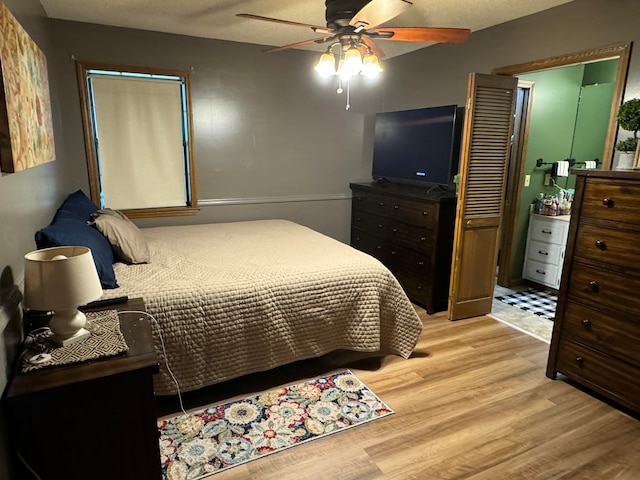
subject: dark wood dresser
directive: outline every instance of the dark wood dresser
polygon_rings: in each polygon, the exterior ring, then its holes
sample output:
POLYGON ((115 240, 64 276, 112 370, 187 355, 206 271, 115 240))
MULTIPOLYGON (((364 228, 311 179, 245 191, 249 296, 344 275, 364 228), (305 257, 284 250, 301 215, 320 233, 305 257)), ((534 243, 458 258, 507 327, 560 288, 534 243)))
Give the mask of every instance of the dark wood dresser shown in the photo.
POLYGON ((351 230, 351 245, 356 248, 377 258, 391 270, 411 300, 425 308, 429 314, 447 309, 456 208, 456 194, 438 188, 420 187, 382 182, 378 183, 355 183, 349 184, 353 192, 351 230))
POLYGON ((635 412, 640 411, 640 171, 602 171, 574 170, 577 180, 566 253, 546 376, 553 378, 559 373, 635 412))

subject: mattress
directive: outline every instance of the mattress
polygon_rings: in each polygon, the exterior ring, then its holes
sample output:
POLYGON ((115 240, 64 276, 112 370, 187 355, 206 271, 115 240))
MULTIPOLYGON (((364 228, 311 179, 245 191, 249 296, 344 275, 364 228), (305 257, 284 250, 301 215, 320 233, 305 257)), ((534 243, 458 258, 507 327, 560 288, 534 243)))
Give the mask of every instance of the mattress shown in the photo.
POLYGON ((378 260, 351 247, 303 226, 284 220, 267 220, 230 223, 147 228, 142 229, 151 254, 151 263, 131 265, 120 263, 113 265, 120 288, 105 291, 103 298, 125 295, 143 298, 147 311, 158 323, 152 327, 162 369, 154 380, 156 395, 174 394, 177 390, 165 366, 160 337, 161 332, 169 365, 182 391, 193 390, 251 373, 260 372, 295 361, 319 356, 338 349, 398 355, 407 358, 414 348, 422 329, 422 324, 409 300, 393 275, 378 260))

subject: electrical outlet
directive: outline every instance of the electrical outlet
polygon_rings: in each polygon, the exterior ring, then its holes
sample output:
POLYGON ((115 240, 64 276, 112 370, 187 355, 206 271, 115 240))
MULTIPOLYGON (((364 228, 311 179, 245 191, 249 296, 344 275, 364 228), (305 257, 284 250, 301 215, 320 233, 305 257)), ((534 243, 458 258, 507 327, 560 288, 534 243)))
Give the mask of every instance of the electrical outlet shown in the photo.
POLYGON ((545 186, 549 186, 551 183, 551 174, 545 174, 544 179, 544 184, 545 186))
POLYGON ((530 185, 530 181, 531 175, 525 175, 524 183, 524 187, 529 187, 530 185))

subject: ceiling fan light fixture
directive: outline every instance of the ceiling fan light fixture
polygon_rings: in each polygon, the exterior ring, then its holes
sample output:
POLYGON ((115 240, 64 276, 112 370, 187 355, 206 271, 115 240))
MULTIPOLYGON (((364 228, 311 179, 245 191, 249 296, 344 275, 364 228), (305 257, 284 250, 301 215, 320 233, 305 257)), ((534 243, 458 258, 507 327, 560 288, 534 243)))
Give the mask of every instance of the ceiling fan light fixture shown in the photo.
POLYGON ((363 68, 362 66, 361 74, 368 77, 372 77, 376 76, 383 71, 378 58, 375 54, 371 53, 367 53, 363 59, 363 68))
POLYGON ((363 62, 362 57, 359 51, 355 46, 352 46, 347 49, 345 53, 343 62, 339 72, 341 76, 351 76, 360 73, 363 67, 363 62))
POLYGON ((336 74, 335 59, 334 55, 329 51, 322 54, 318 62, 314 68, 314 70, 323 76, 330 76, 336 74))

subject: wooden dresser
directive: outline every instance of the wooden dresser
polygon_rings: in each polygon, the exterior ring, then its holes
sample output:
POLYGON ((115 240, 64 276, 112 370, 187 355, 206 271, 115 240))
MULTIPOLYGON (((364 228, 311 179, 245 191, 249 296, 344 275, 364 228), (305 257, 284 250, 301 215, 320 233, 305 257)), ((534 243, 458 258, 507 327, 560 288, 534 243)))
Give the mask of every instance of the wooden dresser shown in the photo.
POLYGON ((456 207, 456 194, 439 188, 420 187, 382 182, 378 183, 350 183, 353 193, 351 231, 351 245, 356 248, 377 258, 391 270, 411 300, 425 308, 430 315, 447 308, 456 207))
POLYGON ((640 411, 640 172, 628 171, 586 171, 574 170, 577 180, 565 260, 546 376, 553 378, 559 373, 635 412, 640 411))

